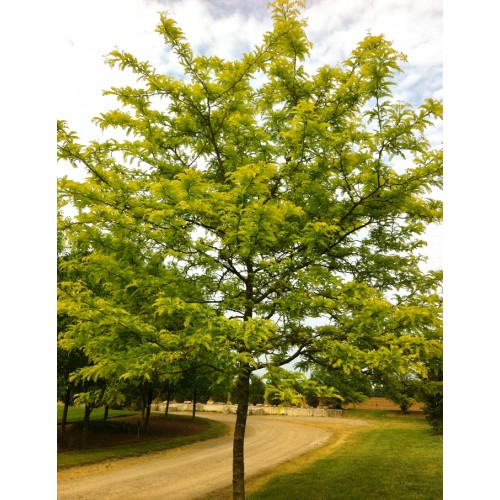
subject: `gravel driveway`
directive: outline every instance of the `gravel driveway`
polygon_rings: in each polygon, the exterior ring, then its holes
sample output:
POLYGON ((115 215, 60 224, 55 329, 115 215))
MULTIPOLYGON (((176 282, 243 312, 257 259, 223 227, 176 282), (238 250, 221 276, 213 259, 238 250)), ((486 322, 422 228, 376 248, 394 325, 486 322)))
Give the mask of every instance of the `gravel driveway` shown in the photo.
MULTIPOLYGON (((147 456, 64 470, 58 473, 58 500, 78 499, 93 500, 97 498, 128 500, 155 499, 183 500, 203 497, 212 491, 230 485, 232 481, 232 432, 236 416, 204 412, 203 417, 227 423, 231 428, 231 432, 224 437, 197 443, 147 456)), ((247 422, 245 445, 245 473, 247 478, 266 469, 277 465, 327 442, 331 435, 330 431, 302 424, 303 419, 285 417, 263 416, 249 416, 247 422)))

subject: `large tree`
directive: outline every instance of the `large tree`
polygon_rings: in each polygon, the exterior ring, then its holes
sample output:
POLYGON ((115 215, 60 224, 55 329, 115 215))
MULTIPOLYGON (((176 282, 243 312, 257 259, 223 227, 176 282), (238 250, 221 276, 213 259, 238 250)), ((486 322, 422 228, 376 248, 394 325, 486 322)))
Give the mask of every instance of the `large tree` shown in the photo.
POLYGON ((212 56, 195 56, 176 23, 162 13, 158 30, 185 70, 182 78, 162 74, 131 54, 116 50, 109 55, 108 64, 135 72, 139 86, 109 89, 122 106, 95 119, 103 129, 122 128, 128 137, 81 144, 62 121, 59 127, 59 157, 87 170, 88 176, 82 183, 62 178, 59 192, 78 212, 65 220, 72 244, 87 247, 95 253, 83 263, 82 273, 107 285, 107 297, 95 297, 83 279, 60 286, 62 310, 87 326, 66 331, 61 342, 80 344, 96 366, 107 367, 115 349, 130 349, 156 365, 199 359, 200 365, 235 373, 238 406, 233 445, 233 498, 244 498, 244 443, 251 373, 257 369, 285 365, 299 359, 354 370, 417 364, 419 350, 425 349, 424 330, 434 328, 441 320, 434 294, 427 286, 418 304, 412 300, 420 285, 438 278, 424 275, 419 268, 425 225, 440 221, 442 205, 427 194, 441 185, 442 155, 426 140, 425 131, 442 113, 441 103, 427 98, 418 108, 395 100, 390 92, 403 57, 383 36, 367 35, 344 62, 307 73, 303 64, 312 50, 300 14, 301 0, 276 0, 270 4, 274 24, 261 44, 235 62, 212 56), (122 341, 110 343, 110 329, 122 341), (393 166, 403 157, 405 168, 393 166))

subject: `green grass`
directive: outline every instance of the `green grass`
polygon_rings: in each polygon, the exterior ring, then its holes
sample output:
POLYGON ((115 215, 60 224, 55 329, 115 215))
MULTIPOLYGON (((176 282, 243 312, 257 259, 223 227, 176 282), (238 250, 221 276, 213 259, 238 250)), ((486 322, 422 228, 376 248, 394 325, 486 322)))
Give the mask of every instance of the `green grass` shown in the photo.
MULTIPOLYGON (((197 417, 196 420, 208 423, 208 426, 205 430, 198 434, 174 438, 165 439, 161 439, 134 444, 130 444, 98 449, 94 449, 70 451, 57 454, 57 466, 58 470, 65 469, 77 466, 93 464, 104 461, 139 456, 182 446, 196 442, 215 438, 223 436, 227 431, 227 427, 222 423, 207 419, 197 417)), ((71 412, 71 418, 75 421, 80 421, 83 417, 83 409, 74 407, 71 412)), ((137 412, 129 412, 117 410, 113 412, 113 416, 135 415, 137 412)), ((102 411, 99 418, 99 411, 93 410, 97 413, 92 412, 91 417, 94 416, 94 419, 102 418, 102 411)), ((169 418, 173 418, 177 419, 182 418, 190 419, 192 417, 177 415, 169 418)), ((108 416, 111 416, 112 410, 110 410, 108 416)), ((58 409, 58 422, 59 420, 59 407, 58 409)))
MULTIPOLYGON (((260 489, 248 495, 249 500, 278 499, 295 500, 337 499, 342 500, 379 499, 389 500, 412 499, 438 500, 443 497, 442 474, 442 437, 434 435, 426 422, 419 418, 390 416, 386 417, 382 413, 369 415, 372 426, 352 433, 342 445, 328 452, 324 457, 297 471, 274 476, 260 489)), ((349 417, 361 417, 350 412, 349 417)))
MULTIPOLYGON (((83 420, 84 416, 84 407, 72 406, 68 408, 67 423, 79 422, 83 420)), ((122 410, 116 410, 110 409, 108 413, 108 418, 129 416, 139 414, 138 412, 122 410)), ((98 420, 103 419, 104 415, 104 408, 96 408, 91 412, 90 419, 93 420, 98 420)), ((63 406, 57 405, 57 422, 59 425, 62 421, 63 410, 63 406)))
MULTIPOLYGON (((365 410, 357 409, 349 409, 347 410, 343 410, 343 418, 351 418, 367 420, 374 420, 390 422, 394 421, 401 422, 410 422, 423 424, 426 421, 423 412, 417 411, 409 412, 403 416, 399 410, 381 410, 375 409, 373 410, 369 409, 365 410)), ((430 428, 427 423, 427 428, 430 428)))

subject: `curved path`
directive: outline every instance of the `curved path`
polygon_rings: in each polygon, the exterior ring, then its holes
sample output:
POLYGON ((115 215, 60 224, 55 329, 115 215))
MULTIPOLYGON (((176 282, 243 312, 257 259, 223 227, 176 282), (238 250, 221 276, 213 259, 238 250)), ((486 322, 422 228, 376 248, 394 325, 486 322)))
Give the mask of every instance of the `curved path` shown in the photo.
MULTIPOLYGON (((58 499, 64 500, 77 499, 93 500, 99 498, 127 500, 162 499, 182 500, 202 497, 213 491, 230 485, 232 481, 232 431, 226 436, 166 451, 150 456, 128 459, 97 466, 91 466, 61 471, 58 475, 58 499)), ((295 418, 264 416, 248 416, 245 441, 245 474, 247 478, 264 470, 326 443, 332 433, 326 430, 302 424, 295 418)), ((210 413, 202 416, 229 424, 234 429, 235 415, 210 413)))

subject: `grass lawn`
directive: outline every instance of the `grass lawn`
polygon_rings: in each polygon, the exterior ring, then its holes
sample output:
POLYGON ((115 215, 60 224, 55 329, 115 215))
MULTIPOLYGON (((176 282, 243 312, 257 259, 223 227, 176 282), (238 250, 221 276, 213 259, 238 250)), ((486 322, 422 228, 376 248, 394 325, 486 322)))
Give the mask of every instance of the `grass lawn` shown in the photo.
MULTIPOLYGON (((161 414, 151 414, 150 433, 138 437, 136 433, 131 434, 126 432, 118 433, 112 424, 118 420, 129 421, 133 424, 140 419, 140 413, 131 411, 110 410, 108 414, 109 422, 103 422, 103 409, 95 409, 91 414, 91 420, 96 421, 101 420, 100 425, 92 437, 94 441, 93 446, 88 449, 65 450, 57 453, 57 464, 58 470, 76 466, 87 465, 109 460, 138 456, 181 446, 192 443, 222 436, 227 432, 227 428, 224 424, 215 421, 197 417, 194 422, 190 416, 178 415, 165 417, 161 414), (104 444, 111 439, 114 445, 104 444), (109 423, 109 432, 106 428, 109 423)), ((83 421, 84 408, 79 407, 70 407, 68 413, 68 423, 83 421)), ((63 408, 58 406, 58 423, 60 422, 63 408)), ((80 434, 75 432, 74 440, 78 441, 80 434)))
POLYGON ((437 500, 443 498, 442 436, 435 436, 425 420, 409 416, 398 416, 396 412, 351 410, 345 413, 346 417, 361 418, 370 425, 343 429, 338 425, 336 436, 330 445, 314 453, 313 457, 300 458, 285 466, 286 472, 280 473, 280 468, 268 476, 249 483, 248 500, 304 500, 328 499, 349 500, 380 499, 388 500, 413 499, 437 500))
MULTIPOLYGON (((85 408, 81 407, 72 406, 68 408, 67 423, 70 423, 82 421, 84 416, 84 409, 85 408)), ((122 410, 116 410, 110 409, 108 413, 108 418, 121 417, 129 416, 138 414, 138 412, 122 410)), ((99 420, 103 419, 104 415, 104 408, 96 408, 91 412, 90 419, 93 420, 99 420)), ((62 418, 64 407, 58 404, 57 409, 57 422, 59 425, 62 421, 62 418)))

